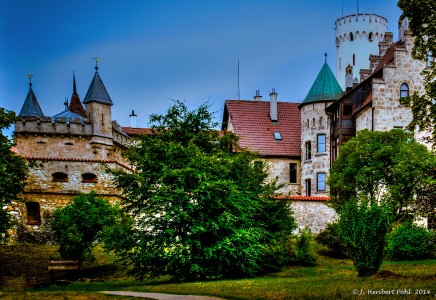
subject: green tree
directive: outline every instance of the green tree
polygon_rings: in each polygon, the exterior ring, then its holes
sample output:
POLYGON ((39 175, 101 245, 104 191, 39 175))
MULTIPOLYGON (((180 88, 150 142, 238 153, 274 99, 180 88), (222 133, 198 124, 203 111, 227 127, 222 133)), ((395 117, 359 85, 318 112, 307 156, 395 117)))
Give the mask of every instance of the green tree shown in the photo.
MULTIPOLYGON (((408 18, 409 22, 409 28, 415 38, 414 46, 412 50, 412 57, 419 60, 427 61, 429 53, 434 59, 436 56, 436 2, 433 0, 398 0, 398 7, 402 9, 403 13, 400 19, 408 18)), ((421 95, 415 93, 409 97, 402 100, 402 103, 412 107, 413 120, 408 127, 413 130, 418 126, 421 130, 430 128, 435 138, 436 118, 436 76, 435 63, 434 61, 422 71, 424 83, 425 93, 421 95)))
POLYGON ((121 218, 121 212, 118 207, 110 204, 108 200, 96 196, 94 192, 87 194, 80 194, 65 206, 56 209, 54 213, 54 217, 51 224, 55 239, 60 245, 59 251, 63 259, 76 259, 80 261, 89 258, 93 248, 102 236, 106 229, 118 223, 121 218))
POLYGON ((386 132, 363 130, 341 147, 338 159, 333 163, 328 181, 330 186, 331 205, 337 210, 339 217, 340 236, 345 246, 346 252, 353 260, 359 276, 369 276, 377 272, 383 260, 383 249, 385 245, 387 232, 394 219, 409 216, 409 212, 416 213, 417 201, 431 195, 428 186, 435 182, 434 174, 428 170, 434 170, 436 165, 435 157, 422 145, 415 141, 412 134, 399 129, 386 132))
POLYGON ((11 217, 7 211, 7 207, 13 200, 17 200, 17 195, 23 190, 27 174, 27 167, 26 163, 22 158, 11 151, 12 143, 3 133, 2 130, 9 128, 11 124, 15 121, 15 113, 11 111, 8 111, 0 107, 0 243, 4 242, 7 237, 7 233, 13 224, 11 217))
POLYGON ((425 147, 414 140, 412 134, 398 129, 385 132, 372 132, 368 130, 359 131, 356 136, 341 147, 339 156, 332 166, 329 179, 331 203, 339 213, 345 204, 351 199, 369 201, 370 205, 374 204, 387 203, 394 211, 404 215, 406 210, 413 208, 417 195, 423 196, 424 188, 436 180, 433 173, 428 172, 436 167, 436 159, 425 147))
POLYGON ((206 104, 190 112, 184 103, 177 101, 165 115, 151 115, 152 134, 141 136, 125 153, 136 171, 130 174, 119 171, 114 172, 116 185, 123 190, 127 199, 122 207, 135 218, 131 229, 119 231, 111 246, 123 260, 132 266, 134 274, 140 278, 167 275, 178 281, 202 280, 253 276, 281 268, 285 259, 288 240, 295 226, 290 207, 286 202, 271 197, 277 189, 276 182, 267 182, 266 164, 256 161, 255 155, 246 151, 234 152, 236 137, 229 133, 221 135, 216 130, 206 104))
POLYGON ((390 227, 392 214, 389 208, 365 201, 356 202, 352 200, 346 203, 340 215, 339 222, 339 227, 341 232, 341 236, 346 252, 353 261, 359 277, 365 277, 373 275, 378 272, 383 261, 383 256, 387 238, 387 233, 390 227))

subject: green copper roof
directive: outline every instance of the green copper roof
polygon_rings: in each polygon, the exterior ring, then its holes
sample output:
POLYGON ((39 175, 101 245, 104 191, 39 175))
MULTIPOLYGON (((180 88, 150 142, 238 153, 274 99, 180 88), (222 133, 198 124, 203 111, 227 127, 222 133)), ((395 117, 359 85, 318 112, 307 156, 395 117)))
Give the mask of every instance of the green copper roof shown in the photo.
POLYGON ((332 72, 331 68, 328 66, 327 62, 325 62, 303 102, 302 104, 312 103, 315 102, 336 100, 340 98, 343 92, 340 86, 332 72))

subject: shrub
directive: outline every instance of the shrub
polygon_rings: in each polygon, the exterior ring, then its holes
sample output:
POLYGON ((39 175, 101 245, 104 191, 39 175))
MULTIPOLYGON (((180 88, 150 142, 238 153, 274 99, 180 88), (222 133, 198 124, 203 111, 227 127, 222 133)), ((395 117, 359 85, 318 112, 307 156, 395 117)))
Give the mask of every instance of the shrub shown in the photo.
POLYGON ((359 277, 365 277, 373 275, 378 272, 383 260, 384 249, 386 242, 387 233, 391 220, 391 215, 388 209, 375 204, 369 205, 366 203, 360 203, 350 200, 344 207, 341 213, 339 221, 339 225, 343 242, 347 253, 353 261, 359 277))
POLYGON ((299 236, 297 237, 296 246, 296 263, 299 264, 303 265, 312 266, 316 264, 316 260, 317 260, 316 256, 314 254, 311 243, 312 239, 312 235, 309 229, 307 227, 301 231, 299 236))
POLYGON ((65 206, 55 210, 52 226, 56 241, 60 242, 60 247, 59 251, 63 259, 77 259, 81 261, 89 257, 92 250, 99 238, 102 232, 109 226, 116 223, 121 215, 120 210, 115 206, 110 205, 109 201, 100 197, 96 197, 94 191, 89 194, 81 194, 65 206))
POLYGON ((333 256, 342 258, 347 257, 344 244, 342 243, 342 239, 338 222, 329 223, 326 228, 315 237, 315 241, 322 245, 326 246, 329 249, 333 256))
POLYGON ((435 233, 424 228, 413 224, 412 222, 408 221, 398 226, 389 234, 387 252, 389 257, 393 260, 413 260, 433 258, 435 256, 436 246, 436 235, 435 233))

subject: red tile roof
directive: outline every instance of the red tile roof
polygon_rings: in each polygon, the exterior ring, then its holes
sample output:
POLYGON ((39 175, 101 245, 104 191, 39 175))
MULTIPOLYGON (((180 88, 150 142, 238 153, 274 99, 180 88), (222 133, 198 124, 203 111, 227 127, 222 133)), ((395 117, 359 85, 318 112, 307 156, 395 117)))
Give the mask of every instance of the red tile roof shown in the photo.
POLYGON ((41 157, 23 156, 24 159, 29 160, 53 161, 62 161, 81 162, 89 162, 94 163, 92 162, 99 163, 113 163, 118 165, 131 171, 133 171, 134 170, 130 167, 124 164, 114 160, 105 160, 89 159, 85 159, 65 158, 45 157, 41 157))
POLYGON ((151 134, 151 129, 147 128, 138 128, 126 127, 122 127, 123 132, 127 133, 128 135, 133 136, 143 134, 151 134))
MULTIPOLYGON (((234 132, 239 138, 239 146, 257 152, 263 156, 300 156, 301 138, 301 114, 298 108, 299 103, 278 102, 278 123, 274 124, 270 119, 269 113, 270 109, 270 101, 234 100, 227 100, 225 103, 225 109, 227 113, 224 114, 224 118, 230 116, 234 132), (273 133, 277 132, 281 134, 283 140, 275 140, 273 133)), ((224 123, 229 120, 222 119, 224 123)))
POLYGON ((297 201, 329 201, 329 196, 311 196, 293 195, 276 195, 275 198, 278 199, 283 199, 297 201))

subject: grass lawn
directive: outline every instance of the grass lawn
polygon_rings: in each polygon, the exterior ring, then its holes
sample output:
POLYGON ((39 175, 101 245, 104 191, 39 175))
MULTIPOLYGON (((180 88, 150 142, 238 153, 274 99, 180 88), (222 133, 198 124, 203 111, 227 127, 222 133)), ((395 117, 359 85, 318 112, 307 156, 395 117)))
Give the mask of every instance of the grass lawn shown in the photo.
MULTIPOLYGON (((40 290, 8 291, 3 287, 3 292, 0 292, 0 298, 13 299, 119 299, 123 297, 102 295, 96 291, 109 290, 125 290, 141 292, 154 292, 178 294, 211 295, 227 299, 372 299, 436 299, 436 260, 431 260, 400 262, 385 262, 382 267, 382 271, 378 277, 358 278, 351 261, 347 259, 337 259, 318 254, 318 265, 311 267, 294 266, 285 269, 281 272, 262 277, 239 280, 230 280, 176 284, 168 282, 165 278, 156 280, 137 281, 126 277, 124 273, 116 268, 110 260, 105 255, 98 255, 96 261, 84 267, 83 271, 89 278, 96 277, 104 278, 105 282, 75 282, 66 286, 53 286, 40 290)), ((4 257, 5 250, 0 247, 0 263, 4 257)), ((0 264, 0 275, 3 266, 0 264)))

